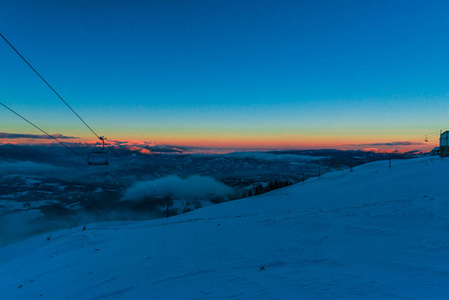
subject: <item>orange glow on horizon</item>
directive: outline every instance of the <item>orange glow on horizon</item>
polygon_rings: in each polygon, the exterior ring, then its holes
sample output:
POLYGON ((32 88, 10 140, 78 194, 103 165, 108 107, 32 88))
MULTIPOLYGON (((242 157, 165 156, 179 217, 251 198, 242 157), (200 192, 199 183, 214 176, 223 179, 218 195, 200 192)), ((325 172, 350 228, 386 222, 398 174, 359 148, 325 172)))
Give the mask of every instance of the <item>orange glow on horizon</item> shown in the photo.
MULTIPOLYGON (((385 138, 380 137, 353 135, 332 135, 326 136, 322 135, 278 134, 255 134, 251 135, 235 134, 220 134, 214 135, 210 134, 194 135, 163 135, 159 134, 148 138, 116 139, 110 139, 106 140, 106 144, 113 145, 140 146, 152 147, 158 144, 170 145, 176 147, 213 148, 267 150, 314 149, 365 150, 396 150, 400 151, 421 150, 430 150, 437 146, 435 143, 418 143, 410 145, 381 145, 385 138)), ((6 139, 0 140, 0 144, 26 144, 30 145, 37 144, 53 144, 57 142, 51 139, 21 139, 6 139)), ((60 141, 64 143, 77 143, 89 145, 101 145, 100 140, 82 139, 64 139, 60 141)), ((389 136, 388 141, 407 141, 402 136, 389 136)))

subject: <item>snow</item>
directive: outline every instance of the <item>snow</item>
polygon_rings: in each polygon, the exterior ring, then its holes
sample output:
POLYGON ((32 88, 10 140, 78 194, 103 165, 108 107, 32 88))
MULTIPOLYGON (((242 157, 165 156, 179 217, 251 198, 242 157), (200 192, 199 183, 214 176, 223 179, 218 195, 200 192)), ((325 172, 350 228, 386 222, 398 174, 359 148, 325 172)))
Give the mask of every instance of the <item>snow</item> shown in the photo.
POLYGON ((449 159, 427 158, 392 161, 392 168, 388 169, 388 161, 380 161, 357 167, 352 173, 347 170, 329 173, 302 183, 258 196, 207 207, 171 218, 137 222, 114 222, 87 224, 84 232, 81 227, 53 232, 47 241, 47 235, 35 236, 22 242, 0 247, 0 299, 227 299, 370 299, 377 298, 400 299, 447 299, 449 294, 449 198, 446 182, 449 159))

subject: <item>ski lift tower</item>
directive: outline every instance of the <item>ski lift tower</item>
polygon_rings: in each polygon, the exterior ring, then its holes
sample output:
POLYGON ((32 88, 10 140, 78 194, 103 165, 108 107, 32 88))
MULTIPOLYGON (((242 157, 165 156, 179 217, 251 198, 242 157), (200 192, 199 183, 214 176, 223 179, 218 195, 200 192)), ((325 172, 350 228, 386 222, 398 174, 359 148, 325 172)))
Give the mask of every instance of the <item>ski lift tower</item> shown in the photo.
POLYGON ((440 143, 439 152, 441 157, 448 156, 449 156, 449 131, 446 131, 440 135, 440 143))

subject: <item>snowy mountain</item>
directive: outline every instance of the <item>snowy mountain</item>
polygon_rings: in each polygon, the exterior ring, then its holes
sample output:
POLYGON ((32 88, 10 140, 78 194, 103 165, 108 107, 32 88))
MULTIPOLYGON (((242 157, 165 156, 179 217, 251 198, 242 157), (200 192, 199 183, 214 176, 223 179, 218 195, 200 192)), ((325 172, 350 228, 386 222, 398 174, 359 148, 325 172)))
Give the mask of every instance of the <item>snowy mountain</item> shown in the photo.
POLYGON ((449 299, 449 198, 446 182, 449 159, 425 158, 393 161, 391 170, 385 161, 379 161, 356 167, 352 173, 348 169, 328 173, 318 178, 312 178, 302 183, 261 195, 211 206, 171 218, 136 222, 111 222, 86 224, 86 230, 78 227, 38 236, 0 248, 0 299, 11 299, 265 299, 449 299))
MULTIPOLYGON (((130 150, 128 146, 141 145, 135 142, 128 145, 122 144, 114 151, 121 159, 110 153, 110 163, 107 167, 97 168, 90 166, 78 156, 69 154, 59 145, 0 145, 0 223, 20 223, 25 214, 30 213, 25 226, 14 226, 6 231, 0 229, 0 246, 35 234, 82 225, 88 222, 98 222, 120 220, 140 220, 165 216, 168 203, 170 215, 182 213, 201 207, 254 194, 259 194, 287 182, 297 183, 309 178, 334 170, 341 170, 373 161, 388 159, 388 154, 361 151, 321 150, 258 151, 235 152, 223 154, 165 154, 147 155, 138 151, 130 150), (103 191, 104 182, 106 178, 115 184, 115 190, 103 191), (122 163, 127 160, 127 167, 122 163)), ((94 147, 90 144, 74 143, 69 145, 79 153, 88 154, 94 147)), ((393 159, 408 159, 415 156, 395 153, 393 159)))

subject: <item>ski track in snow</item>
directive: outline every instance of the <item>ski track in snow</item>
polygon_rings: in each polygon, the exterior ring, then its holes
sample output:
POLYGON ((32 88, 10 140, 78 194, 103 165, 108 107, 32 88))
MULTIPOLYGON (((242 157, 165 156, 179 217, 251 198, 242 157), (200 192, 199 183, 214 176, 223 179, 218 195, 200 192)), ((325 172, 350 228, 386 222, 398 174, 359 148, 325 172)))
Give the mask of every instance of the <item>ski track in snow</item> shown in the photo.
POLYGON ((80 227, 53 232, 49 241, 42 235, 0 248, 0 299, 386 299, 449 299, 449 198, 446 182, 449 159, 427 158, 393 161, 392 169, 388 169, 388 162, 380 161, 354 168, 354 172, 344 171, 329 173, 302 183, 258 196, 211 206, 171 218, 137 222, 110 222, 87 224, 84 232, 80 227))

